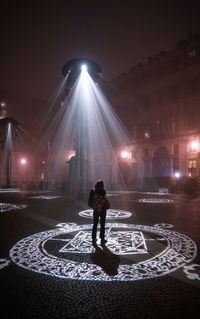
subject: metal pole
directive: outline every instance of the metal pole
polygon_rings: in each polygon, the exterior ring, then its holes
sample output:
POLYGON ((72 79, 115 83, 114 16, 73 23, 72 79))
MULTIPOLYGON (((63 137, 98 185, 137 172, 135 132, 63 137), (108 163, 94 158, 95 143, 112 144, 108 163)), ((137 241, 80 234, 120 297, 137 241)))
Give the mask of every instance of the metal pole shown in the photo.
POLYGON ((6 146, 5 153, 6 151, 5 156, 5 186, 6 188, 10 188, 11 186, 11 172, 12 158, 12 154, 10 146, 10 144, 7 148, 6 146))

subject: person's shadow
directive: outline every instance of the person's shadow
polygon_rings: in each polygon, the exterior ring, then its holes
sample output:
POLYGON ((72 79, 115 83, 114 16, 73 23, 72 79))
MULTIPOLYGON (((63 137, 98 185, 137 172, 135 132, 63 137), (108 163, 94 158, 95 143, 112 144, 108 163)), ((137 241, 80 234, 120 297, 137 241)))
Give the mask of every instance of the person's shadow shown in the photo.
POLYGON ((120 257, 111 252, 105 244, 101 246, 99 246, 96 244, 94 245, 95 251, 96 252, 91 253, 90 256, 92 262, 98 266, 100 266, 105 273, 111 276, 117 275, 118 273, 118 268, 120 261, 120 257))

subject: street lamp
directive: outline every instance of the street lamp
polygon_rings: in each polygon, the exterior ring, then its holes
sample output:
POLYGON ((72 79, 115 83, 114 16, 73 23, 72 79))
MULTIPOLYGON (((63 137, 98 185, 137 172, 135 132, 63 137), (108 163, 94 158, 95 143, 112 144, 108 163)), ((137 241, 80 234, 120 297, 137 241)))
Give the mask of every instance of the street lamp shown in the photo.
POLYGON ((128 161, 129 160, 130 160, 131 153, 130 152, 126 150, 122 150, 120 154, 121 158, 128 161))
POLYGON ((144 133, 144 137, 147 139, 151 138, 150 137, 150 135, 149 131, 147 131, 144 133))
POLYGON ((24 165, 28 162, 27 161, 25 158, 22 158, 20 161, 21 164, 24 165))
POLYGON ((7 117, 6 116, 6 103, 2 101, 1 103, 0 101, 0 119, 7 117))
POLYGON ((178 182, 181 176, 180 172, 178 171, 177 170, 174 174, 175 178, 175 184, 177 191, 179 188, 179 182, 178 182))
POLYGON ((129 150, 125 149, 123 150, 121 150, 120 154, 121 160, 120 167, 124 180, 125 181, 127 185, 131 182, 131 170, 130 172, 131 166, 131 152, 129 150))
POLYGON ((21 170, 22 176, 21 174, 22 177, 20 178, 22 178, 25 184, 26 176, 26 171, 27 159, 25 158, 21 158, 20 161, 21 166, 21 170))
POLYGON ((174 172, 176 173, 174 174, 176 179, 179 179, 181 175, 180 172, 176 171, 178 172, 174 172))

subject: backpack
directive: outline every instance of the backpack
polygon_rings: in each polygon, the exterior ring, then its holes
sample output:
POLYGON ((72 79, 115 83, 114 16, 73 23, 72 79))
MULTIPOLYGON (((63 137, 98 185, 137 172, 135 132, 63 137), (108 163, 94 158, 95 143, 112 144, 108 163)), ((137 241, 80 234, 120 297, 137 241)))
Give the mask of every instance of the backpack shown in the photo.
POLYGON ((109 208, 110 208, 110 206, 109 201, 108 201, 106 196, 105 195, 97 194, 99 193, 94 193, 93 204, 93 209, 99 212, 104 211, 109 208))

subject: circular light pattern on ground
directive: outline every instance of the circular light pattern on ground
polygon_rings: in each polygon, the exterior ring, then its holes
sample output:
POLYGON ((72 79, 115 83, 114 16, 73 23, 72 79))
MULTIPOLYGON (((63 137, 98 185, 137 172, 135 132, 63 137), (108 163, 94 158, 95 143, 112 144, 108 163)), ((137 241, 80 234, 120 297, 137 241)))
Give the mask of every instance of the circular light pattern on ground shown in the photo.
MULTIPOLYGON (((128 218, 133 215, 132 214, 132 213, 128 211, 116 209, 109 209, 107 210, 106 219, 123 219, 128 218)), ((79 212, 79 215, 82 217, 93 219, 93 210, 91 209, 87 209, 89 210, 86 210, 79 212)))
MULTIPOLYGON (((119 261, 114 275, 108 275, 101 264, 94 263, 93 258, 97 250, 102 256, 103 252, 103 248, 94 249, 91 245, 91 236, 92 224, 81 225, 67 224, 65 222, 64 227, 35 234, 23 239, 14 245, 10 251, 11 260, 18 265, 24 268, 35 272, 62 278, 85 280, 110 281, 132 281, 141 279, 156 278, 170 273, 188 264, 196 257, 197 249, 195 243, 188 237, 184 235, 170 230, 157 227, 131 224, 113 223, 106 225, 107 247, 108 252, 112 255, 112 260, 117 257, 119 261)), ((106 258, 101 258, 102 262, 106 258)))
POLYGON ((0 193, 12 193, 21 192, 19 188, 7 188, 3 189, 0 189, 0 193))
POLYGON ((161 228, 165 228, 169 229, 175 227, 171 224, 163 223, 158 223, 160 224, 156 224, 153 226, 161 228))
POLYGON ((9 265, 10 261, 9 261, 5 259, 0 259, 0 269, 1 269, 9 265))
POLYGON ((0 203, 0 212, 4 212, 12 210, 21 209, 23 209, 27 207, 27 205, 15 204, 4 203, 0 203))
POLYGON ((184 265, 183 270, 186 275, 188 279, 195 280, 200 280, 200 265, 198 264, 190 264, 192 265, 185 266, 184 265))
POLYGON ((28 198, 37 199, 42 199, 49 200, 59 198, 63 196, 48 196, 40 195, 38 196, 33 196, 28 198))
POLYGON ((142 191, 144 192, 140 191, 111 191, 107 193, 107 196, 117 196, 127 194, 127 195, 132 194, 141 194, 156 195, 169 195, 168 191, 165 190, 164 192, 162 189, 158 192, 152 192, 142 191))
POLYGON ((172 203, 173 201, 172 199, 156 198, 141 198, 143 199, 138 199, 139 202, 146 203, 172 203))

